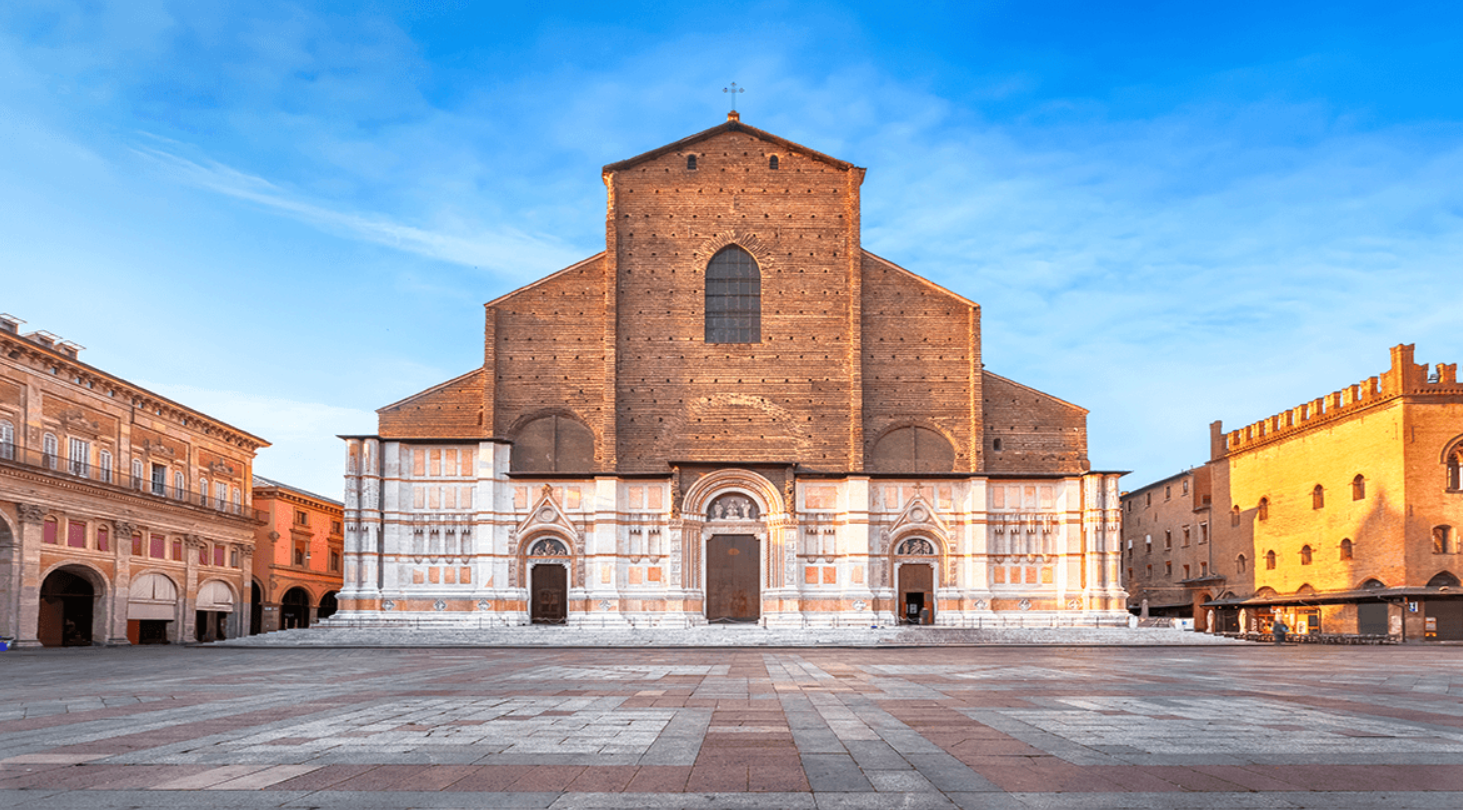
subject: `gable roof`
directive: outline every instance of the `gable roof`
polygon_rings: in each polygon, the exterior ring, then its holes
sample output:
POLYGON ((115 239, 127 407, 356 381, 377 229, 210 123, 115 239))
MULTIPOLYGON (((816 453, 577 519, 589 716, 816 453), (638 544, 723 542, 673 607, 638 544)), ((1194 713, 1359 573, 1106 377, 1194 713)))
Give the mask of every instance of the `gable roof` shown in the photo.
POLYGON ((484 369, 479 367, 456 377, 377 409, 378 414, 405 406, 411 402, 441 391, 451 386, 465 381, 469 378, 483 373, 484 369))
POLYGON ((679 151, 690 145, 730 132, 744 132, 779 146, 791 152, 795 152, 828 164, 841 170, 851 170, 860 168, 851 163, 837 159, 804 146, 743 123, 732 112, 725 123, 622 161, 603 166, 604 173, 624 170, 640 163, 671 153, 679 151))

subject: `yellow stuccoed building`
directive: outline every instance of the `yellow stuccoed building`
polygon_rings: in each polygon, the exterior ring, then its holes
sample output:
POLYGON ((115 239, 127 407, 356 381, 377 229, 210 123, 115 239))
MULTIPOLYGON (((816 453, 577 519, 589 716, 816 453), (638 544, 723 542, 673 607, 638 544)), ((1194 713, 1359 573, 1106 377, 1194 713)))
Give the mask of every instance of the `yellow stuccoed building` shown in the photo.
MULTIPOLYGON (((1213 542, 1199 552, 1210 575, 1172 584, 1187 591, 1197 628, 1231 632, 1269 632, 1275 617, 1283 618, 1295 633, 1384 636, 1397 640, 1463 639, 1463 561, 1457 532, 1463 525, 1463 490, 1459 468, 1463 461, 1463 388, 1457 381, 1456 364, 1420 365, 1413 362, 1413 345, 1393 347, 1390 367, 1385 373, 1234 431, 1213 423, 1205 495, 1213 542)), ((1164 583, 1125 582, 1135 594, 1164 583)))

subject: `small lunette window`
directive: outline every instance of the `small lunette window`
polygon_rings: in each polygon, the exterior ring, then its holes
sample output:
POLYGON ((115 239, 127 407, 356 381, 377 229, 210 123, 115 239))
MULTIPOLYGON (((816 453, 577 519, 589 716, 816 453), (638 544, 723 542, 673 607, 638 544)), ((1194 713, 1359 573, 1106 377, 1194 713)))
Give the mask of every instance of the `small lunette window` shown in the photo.
POLYGON ((775 155, 769 157, 769 169, 774 170, 778 170, 780 167, 779 157, 775 155))

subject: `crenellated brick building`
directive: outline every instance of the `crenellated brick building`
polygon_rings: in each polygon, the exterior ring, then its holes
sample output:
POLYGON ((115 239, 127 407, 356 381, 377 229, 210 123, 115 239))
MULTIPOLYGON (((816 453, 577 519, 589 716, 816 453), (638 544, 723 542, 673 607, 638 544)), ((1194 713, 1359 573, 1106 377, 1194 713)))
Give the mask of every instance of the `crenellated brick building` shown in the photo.
POLYGON ((22 646, 177 642, 232 637, 249 632, 249 614, 244 608, 258 516, 251 504, 250 477, 254 454, 266 441, 79 361, 80 347, 46 332, 20 333, 21 320, 0 314, 0 633, 22 646))
POLYGON ((608 195, 605 251, 486 304, 483 367, 381 409, 378 435, 348 437, 345 564, 339 621, 566 622, 585 625, 690 624, 727 620, 789 625, 890 622, 897 616, 941 624, 973 625, 1011 615, 1046 622, 1122 620, 1125 595, 1119 586, 1117 475, 1089 469, 1084 409, 985 370, 978 305, 862 249, 859 192, 865 170, 741 123, 734 112, 725 124, 603 169, 608 195))
MULTIPOLYGON (((1400 345, 1391 350, 1391 367, 1384 373, 1234 431, 1225 431, 1219 421, 1211 425, 1211 459, 1203 469, 1213 517, 1210 577, 1201 581, 1159 583, 1136 575, 1127 582, 1134 592, 1161 584, 1186 590, 1200 628, 1210 621, 1221 631, 1266 631, 1277 614, 1301 632, 1380 635, 1412 639, 1463 639, 1463 590, 1458 585, 1463 566, 1457 532, 1463 525, 1463 387, 1457 382, 1457 364, 1437 364, 1434 370, 1414 362, 1413 345, 1400 345)), ((1125 495, 1125 515, 1142 515, 1142 502, 1158 484, 1125 495)), ((1130 537, 1143 531, 1134 524, 1130 537)))

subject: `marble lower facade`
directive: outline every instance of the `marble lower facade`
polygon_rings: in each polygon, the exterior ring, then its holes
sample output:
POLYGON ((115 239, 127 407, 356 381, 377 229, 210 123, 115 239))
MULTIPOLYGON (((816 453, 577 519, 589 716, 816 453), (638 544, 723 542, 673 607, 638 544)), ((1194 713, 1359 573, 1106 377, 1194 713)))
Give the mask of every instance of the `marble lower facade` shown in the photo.
POLYGON ((1118 573, 1120 520, 1116 473, 1024 479, 973 475, 821 476, 724 466, 694 475, 674 466, 665 476, 513 474, 507 444, 404 442, 350 437, 345 508, 345 578, 334 623, 465 627, 557 623, 583 627, 683 627, 725 622, 756 623, 771 627, 826 627, 915 623, 964 627, 1009 623, 1094 625, 1126 623, 1125 598, 1118 573))

